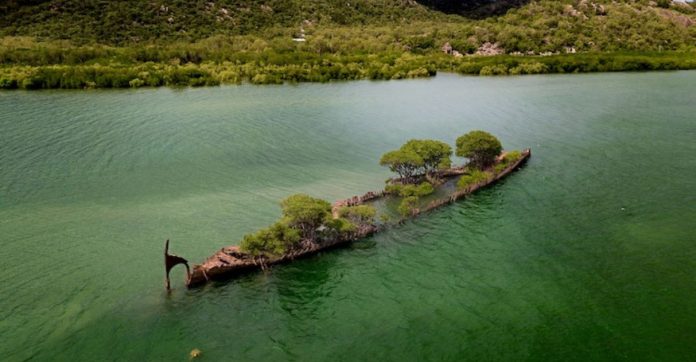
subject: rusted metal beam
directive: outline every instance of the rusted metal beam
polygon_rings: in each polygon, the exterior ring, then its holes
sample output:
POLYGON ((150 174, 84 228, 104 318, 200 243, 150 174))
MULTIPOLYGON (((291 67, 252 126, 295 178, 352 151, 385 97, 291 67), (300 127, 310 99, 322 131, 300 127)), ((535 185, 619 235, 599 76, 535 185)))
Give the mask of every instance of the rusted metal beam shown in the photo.
POLYGON ((185 258, 175 255, 169 254, 169 239, 167 239, 165 243, 164 257, 166 274, 166 288, 168 291, 171 289, 170 285, 170 281, 169 274, 171 269, 175 266, 179 264, 185 265, 186 269, 187 277, 186 284, 190 284, 189 283, 191 279, 191 274, 188 262, 185 258))

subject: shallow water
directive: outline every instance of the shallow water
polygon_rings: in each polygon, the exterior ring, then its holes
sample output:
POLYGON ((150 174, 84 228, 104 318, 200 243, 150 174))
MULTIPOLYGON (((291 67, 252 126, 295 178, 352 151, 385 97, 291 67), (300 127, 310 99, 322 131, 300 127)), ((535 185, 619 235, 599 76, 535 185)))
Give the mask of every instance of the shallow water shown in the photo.
POLYGON ((476 78, 444 75, 424 80, 209 88, 78 91, 0 92, 0 319, 0 360, 187 360, 189 351, 198 347, 206 360, 607 360, 687 360, 696 355, 696 156, 696 72, 671 72, 476 78), (183 270, 173 270, 174 292, 164 293, 162 255, 164 239, 171 238, 173 251, 195 262, 279 216, 278 200, 297 191, 332 200, 379 189, 390 173, 377 165, 380 154, 411 138, 435 138, 449 142, 470 129, 484 129, 496 134, 507 148, 533 147, 531 162, 503 182, 468 199, 346 248, 189 292, 183 286, 183 270))

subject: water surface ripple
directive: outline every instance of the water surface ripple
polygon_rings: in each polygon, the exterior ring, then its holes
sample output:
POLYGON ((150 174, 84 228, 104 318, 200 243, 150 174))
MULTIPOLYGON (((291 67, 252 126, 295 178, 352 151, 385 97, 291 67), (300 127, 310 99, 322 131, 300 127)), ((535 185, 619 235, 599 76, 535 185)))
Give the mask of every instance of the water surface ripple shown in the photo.
POLYGON ((696 354, 696 228, 696 107, 696 72, 673 72, 476 78, 445 75, 425 80, 184 89, 0 92, 0 282, 0 354, 2 360, 187 360, 190 349, 199 348, 209 360, 346 360, 689 360, 696 354), (411 138, 437 138, 453 144, 457 135, 472 129, 485 129, 499 136, 508 148, 533 147, 533 157, 526 167, 494 188, 346 248, 227 282, 188 291, 183 286, 181 269, 174 270, 175 290, 168 296, 163 290, 162 250, 164 238, 173 239, 173 250, 195 262, 278 217, 280 199, 298 191, 333 200, 380 188, 389 173, 377 165, 380 154, 411 138))

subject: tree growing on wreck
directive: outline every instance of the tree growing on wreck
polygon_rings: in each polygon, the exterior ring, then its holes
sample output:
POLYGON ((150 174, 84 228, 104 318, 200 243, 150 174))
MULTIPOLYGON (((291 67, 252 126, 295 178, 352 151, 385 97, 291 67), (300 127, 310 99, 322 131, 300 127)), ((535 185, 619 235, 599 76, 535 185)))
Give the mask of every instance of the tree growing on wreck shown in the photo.
POLYGON ((399 149, 385 153, 380 160, 380 165, 389 167, 390 171, 397 173, 404 182, 413 182, 415 176, 419 174, 419 170, 424 167, 424 161, 417 153, 412 150, 399 149))
POLYGON ((296 194, 285 199, 281 202, 282 214, 284 219, 288 225, 300 231, 302 237, 313 239, 317 228, 322 225, 325 221, 331 218, 331 204, 327 201, 311 197, 305 194, 296 194))
POLYGON ((494 163, 495 159, 502 151, 502 146, 499 140, 494 136, 484 131, 476 130, 461 136, 456 140, 456 155, 460 157, 465 157, 469 159, 471 164, 476 168, 483 169, 494 163))
POLYGON ((450 146, 443 142, 435 140, 422 140, 412 139, 407 142, 397 150, 391 151, 384 154, 380 161, 380 165, 389 167, 391 171, 397 173, 404 183, 411 183, 416 182, 419 177, 424 175, 431 174, 440 169, 451 167, 451 160, 452 150, 450 146))
POLYGON ((423 140, 411 139, 400 148, 403 150, 411 150, 417 154, 423 161, 423 171, 427 174, 431 174, 438 170, 451 167, 452 148, 447 144, 443 142, 435 140, 423 140))

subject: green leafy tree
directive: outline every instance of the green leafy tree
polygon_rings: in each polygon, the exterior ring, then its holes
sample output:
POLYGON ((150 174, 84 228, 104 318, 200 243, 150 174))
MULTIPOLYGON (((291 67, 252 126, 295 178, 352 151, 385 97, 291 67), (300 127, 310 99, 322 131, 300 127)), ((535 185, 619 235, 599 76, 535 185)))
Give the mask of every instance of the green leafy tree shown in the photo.
POLYGON ((435 140, 419 140, 413 139, 404 144, 401 149, 404 150, 411 150, 423 159, 423 167, 426 173, 432 173, 440 169, 449 168, 451 165, 452 148, 447 144, 443 142, 435 140))
POLYGON ((502 152, 502 146, 499 140, 494 136, 484 131, 476 130, 459 137, 456 141, 456 155, 460 157, 465 157, 469 159, 471 164, 476 167, 482 169, 490 165, 494 162, 496 157, 502 152))
POLYGON ((390 170, 398 174, 403 181, 407 182, 411 182, 414 178, 424 166, 424 161, 417 153, 412 150, 399 149, 385 153, 380 160, 380 165, 389 167, 390 170))
POLYGON ((400 147, 400 149, 388 152, 383 155, 380 161, 380 165, 389 167, 391 171, 396 172, 404 182, 409 183, 415 181, 417 177, 426 174, 431 174, 440 169, 451 167, 451 160, 452 150, 450 146, 443 142, 434 140, 420 140, 412 139, 400 147))
POLYGON ((296 194, 284 199, 281 203, 282 213, 289 226, 299 229, 302 236, 306 238, 313 238, 315 234, 315 230, 331 217, 331 204, 323 200, 311 197, 305 194, 296 194))

